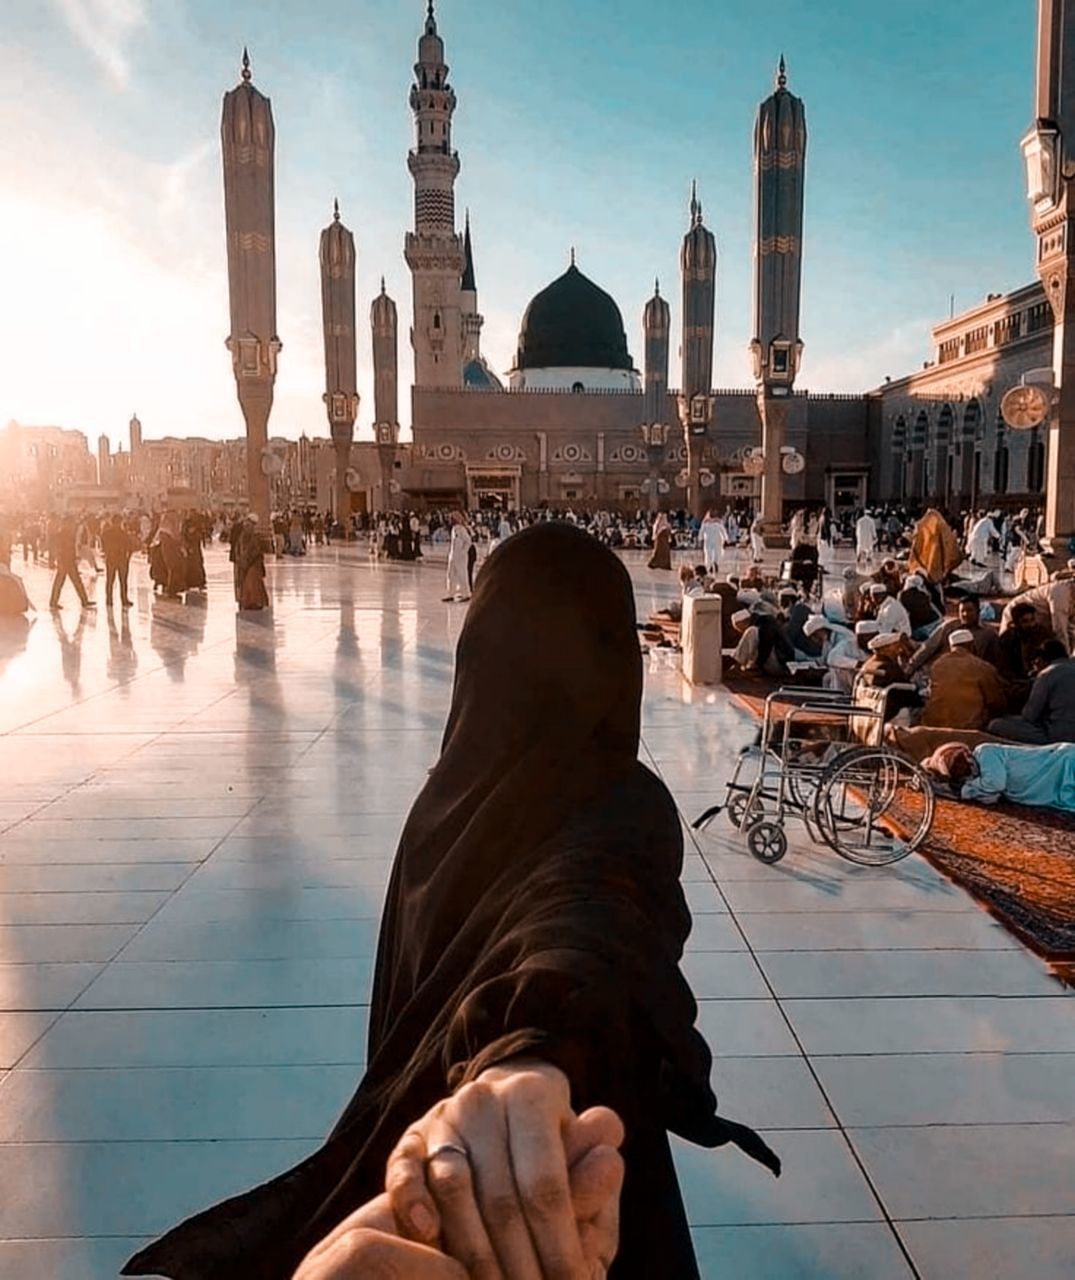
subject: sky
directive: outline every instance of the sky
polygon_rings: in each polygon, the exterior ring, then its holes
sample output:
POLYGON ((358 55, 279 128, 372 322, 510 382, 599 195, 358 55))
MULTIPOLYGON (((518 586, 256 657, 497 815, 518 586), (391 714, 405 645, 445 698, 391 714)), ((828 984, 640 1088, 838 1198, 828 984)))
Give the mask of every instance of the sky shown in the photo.
MULTIPOLYGON (((855 393, 916 369, 929 355, 929 325, 982 300, 1035 278, 1019 141, 1031 123, 1036 6, 1032 0, 772 0, 763 7, 728 0, 438 0, 437 15, 458 100, 453 139, 463 164, 456 189, 459 220, 470 207, 485 356, 499 372, 510 367, 527 301, 566 268, 574 244, 580 268, 618 300, 636 364, 642 360, 641 311, 657 276, 673 306, 672 385, 678 384, 678 255, 693 177, 719 249, 714 386, 750 385, 753 118, 784 52, 792 91, 805 100, 808 129, 800 388, 855 393)), ((132 411, 149 439, 173 433, 235 438, 243 429, 226 348, 228 313, 219 132, 221 95, 238 82, 242 45, 249 45, 255 85, 271 97, 276 125, 278 329, 283 345, 270 433, 327 435, 317 248, 336 196, 357 241, 360 408, 356 439, 371 439, 373 412, 369 306, 383 275, 400 311, 400 415, 407 438, 412 358, 407 337, 412 306, 402 241, 413 214, 406 155, 414 136, 408 98, 425 0, 5 0, 0 43, 0 128, 4 157, 0 210, 0 423, 55 424, 125 442, 132 411)))

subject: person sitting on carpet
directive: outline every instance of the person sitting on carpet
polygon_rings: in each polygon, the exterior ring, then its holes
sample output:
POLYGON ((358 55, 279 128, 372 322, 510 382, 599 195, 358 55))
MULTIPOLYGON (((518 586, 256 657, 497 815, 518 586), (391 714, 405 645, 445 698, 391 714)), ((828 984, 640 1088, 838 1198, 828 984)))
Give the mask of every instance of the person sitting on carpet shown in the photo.
POLYGON ((892 592, 890 586, 884 583, 873 583, 869 589, 873 616, 876 620, 882 633, 898 632, 911 636, 912 627, 908 612, 892 592))
POLYGON ((1000 641, 996 629, 983 623, 980 614, 980 604, 977 598, 969 597, 959 602, 956 617, 944 621, 915 651, 908 665, 908 673, 912 675, 939 656, 948 652, 950 636, 957 630, 969 630, 974 638, 973 649, 976 656, 999 667, 1000 655, 1000 641))
MULTIPOLYGON (((870 654, 859 671, 860 678, 865 684, 877 688, 885 688, 893 684, 907 682, 904 662, 910 651, 910 644, 907 637, 898 632, 884 633, 878 632, 868 639, 867 646, 870 654)), ((858 635, 858 623, 855 631, 861 647, 862 637, 858 635)))
POLYGON ((919 722, 923 726, 968 730, 983 729, 997 712, 1006 706, 1007 696, 996 669, 974 655, 974 635, 967 629, 958 629, 949 636, 949 652, 936 660, 931 668, 929 694, 919 722))
POLYGON ((870 655, 870 643, 880 632, 880 628, 875 619, 863 619, 854 625, 854 634, 863 659, 868 659, 870 655))
POLYGON ((827 668, 823 683, 824 688, 850 694, 862 656, 853 633, 845 627, 832 622, 823 614, 813 614, 803 626, 803 635, 820 640, 822 644, 822 663, 827 668))
POLYGON ((899 591, 897 598, 906 611, 910 620, 912 637, 918 641, 925 641, 943 621, 940 611, 936 607, 930 594, 926 589, 924 578, 918 574, 909 574, 904 582, 903 589, 899 591))
POLYGON ((807 620, 812 616, 809 606, 794 588, 788 588, 780 592, 780 602, 784 613, 788 639, 795 651, 795 658, 800 661, 815 661, 821 658, 822 646, 818 639, 806 635, 803 629, 807 620))
POLYGON ((1001 635, 1005 633, 1013 626, 1015 608, 1022 604, 1030 604, 1034 608, 1038 621, 1041 625, 1050 627, 1055 637, 1064 647, 1066 653, 1071 654, 1075 645, 1075 637, 1072 633, 1075 628, 1075 579, 1061 579, 1052 581, 1024 592, 1005 607, 1000 626, 1001 635))
POLYGON ((1075 813, 1075 744, 1061 743, 1041 747, 982 744, 973 749, 962 743, 949 743, 939 748, 923 762, 925 769, 957 798, 991 804, 1004 800, 1023 805, 1055 809, 1068 813, 1075 813))
POLYGON ((741 637, 732 657, 732 661, 743 674, 784 676, 788 674, 787 663, 794 660, 794 651, 780 622, 769 613, 741 609, 732 615, 732 624, 741 637))
POLYGON ((1075 743, 1075 658, 1069 658, 1059 641, 1051 638, 1042 645, 1034 660, 1035 675, 1028 698, 1021 715, 997 718, 988 725, 988 731, 995 736, 1012 741, 1035 745, 1058 743, 1075 743))

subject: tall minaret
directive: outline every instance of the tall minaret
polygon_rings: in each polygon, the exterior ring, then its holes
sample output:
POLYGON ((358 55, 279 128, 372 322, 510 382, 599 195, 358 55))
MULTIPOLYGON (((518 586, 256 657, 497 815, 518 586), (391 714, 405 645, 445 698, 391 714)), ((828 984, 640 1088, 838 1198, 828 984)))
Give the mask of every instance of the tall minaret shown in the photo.
POLYGON ((1038 411, 1048 428, 1045 522, 1047 534, 1060 546, 1075 533, 1075 0, 1039 0, 1035 96, 1035 124, 1021 142, 1027 169, 1032 229, 1035 235, 1037 273, 1053 312, 1053 394, 1042 398, 1038 411))
POLYGON ((322 231, 319 245, 323 314, 326 380, 325 402, 336 455, 336 489, 335 498, 337 519, 347 528, 350 514, 350 492, 347 481, 354 424, 359 409, 359 396, 357 390, 355 289, 356 257, 353 233, 341 222, 338 201, 335 201, 332 223, 322 231))
POLYGON ((465 223, 464 244, 464 253, 465 263, 461 283, 461 297, 463 344, 463 360, 465 364, 481 359, 480 338, 484 319, 478 312, 477 295, 469 215, 468 210, 465 223))
POLYGON ((461 300, 461 278, 465 265, 463 240, 455 231, 454 185, 460 166, 458 154, 451 149, 451 121, 457 103, 449 82, 443 42, 437 31, 433 0, 429 0, 424 33, 420 40, 410 104, 415 117, 417 144, 407 159, 415 185, 415 230, 406 237, 405 256, 413 277, 414 320, 410 336, 415 357, 415 387, 457 387, 462 385, 463 330, 461 300))
POLYGON ((670 324, 670 309, 666 300, 661 296, 657 280, 654 295, 646 304, 643 315, 644 344, 645 348, 644 417, 642 429, 649 467, 649 506, 651 511, 658 511, 660 503, 660 481, 667 439, 670 427, 667 418, 670 324))
POLYGON ((377 509, 388 510, 392 504, 391 484, 399 432, 398 413, 398 326, 396 305, 386 292, 383 276, 380 293, 371 305, 371 323, 374 370, 375 435, 381 467, 381 493, 377 509))
POLYGON ((231 354, 238 397, 246 424, 248 500, 251 510, 259 516, 262 529, 268 529, 270 500, 266 463, 268 459, 268 423, 281 344, 276 331, 275 230, 274 201, 274 125, 270 100, 253 87, 248 54, 244 48, 240 85, 224 95, 221 124, 231 328, 226 344, 231 354))
POLYGON ((698 199, 696 186, 692 186, 690 225, 683 242, 680 259, 683 295, 680 408, 688 459, 688 504, 692 514, 700 515, 701 495, 700 475, 702 452, 712 416, 712 379, 717 253, 714 235, 704 226, 702 208, 698 199))
POLYGON ((756 225, 754 251, 754 335, 751 346, 762 428, 762 446, 765 459, 762 486, 762 516, 770 537, 781 530, 783 518, 783 449, 789 400, 803 351, 799 331, 806 137, 805 111, 802 101, 788 91, 784 57, 780 58, 775 91, 759 108, 754 137, 756 225))

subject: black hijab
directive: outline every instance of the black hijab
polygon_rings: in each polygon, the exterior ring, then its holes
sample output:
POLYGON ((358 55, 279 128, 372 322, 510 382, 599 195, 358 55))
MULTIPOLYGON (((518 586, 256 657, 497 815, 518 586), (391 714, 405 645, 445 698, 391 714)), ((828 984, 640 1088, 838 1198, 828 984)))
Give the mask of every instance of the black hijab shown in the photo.
POLYGON ((683 851, 680 821, 667 788, 638 761, 642 668, 630 577, 620 561, 589 535, 567 524, 543 523, 508 538, 489 558, 480 574, 458 645, 452 703, 439 758, 407 819, 390 881, 378 949, 365 1079, 324 1146, 291 1172, 193 1218, 130 1260, 124 1275, 162 1274, 180 1280, 288 1280, 304 1254, 350 1212, 382 1191, 385 1161, 404 1130, 440 1098, 489 1066, 524 1052, 558 1064, 568 1075, 577 1110, 602 1102, 620 1111, 628 1133, 621 1252, 610 1274, 614 1278, 697 1275, 668 1145, 667 1129, 708 1147, 732 1141, 778 1172, 777 1160, 754 1132, 718 1118, 709 1080, 711 1054, 693 1026, 697 1008, 677 965, 691 922, 679 882, 683 851))

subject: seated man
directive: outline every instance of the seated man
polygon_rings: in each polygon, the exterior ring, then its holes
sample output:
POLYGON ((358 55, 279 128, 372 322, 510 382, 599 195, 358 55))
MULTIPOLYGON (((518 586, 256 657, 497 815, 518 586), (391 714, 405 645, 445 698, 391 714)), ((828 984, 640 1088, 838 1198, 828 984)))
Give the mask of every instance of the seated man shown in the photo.
POLYGON ((860 679, 868 685, 878 688, 885 688, 892 684, 906 682, 907 678, 903 663, 909 647, 908 638, 897 632, 875 634, 866 642, 870 653, 860 671, 860 679))
POLYGON ((1000 643, 996 629, 981 622, 980 604, 977 598, 970 597, 959 602, 956 617, 943 622, 915 652, 908 665, 908 673, 913 674, 942 654, 948 653, 948 641, 953 632, 960 630, 971 631, 973 638, 973 650, 976 656, 995 666, 999 665, 1000 643))
POLYGON ((989 725, 989 732, 1000 738, 1033 745, 1044 745, 1061 742, 1075 743, 1075 659, 1070 658, 1058 640, 1050 639, 1042 645, 1034 660, 1035 675, 1026 704, 1021 715, 995 719, 989 725))
POLYGON ((752 612, 748 609, 742 609, 732 615, 732 623, 741 638, 732 656, 732 660, 743 673, 778 675, 788 675, 787 662, 794 660, 794 651, 788 640, 781 623, 769 613, 752 612))
POLYGON ((1071 654, 1075 643, 1075 580, 1069 578, 1051 581, 1044 585, 1027 590, 1006 606, 1003 613, 1000 628, 1002 635, 1013 626, 1015 608, 1023 604, 1031 604, 1041 625, 1050 627, 1055 637, 1064 647, 1066 653, 1071 654))
POLYGON ((785 615, 788 639, 795 651, 796 660, 809 661, 820 659, 822 652, 822 644, 814 637, 805 635, 803 629, 806 622, 812 615, 809 605, 800 596, 797 590, 790 588, 780 592, 780 603, 785 615))
POLYGON ((804 625, 803 632, 808 637, 817 637, 822 643, 822 661, 827 669, 823 684, 824 688, 850 694, 862 657, 855 636, 850 630, 831 621, 822 614, 813 614, 804 625))
POLYGON ((997 712, 1006 706, 1006 692, 995 668, 975 655, 973 650, 974 638, 970 630, 960 629, 949 635, 949 653, 937 659, 931 668, 929 693, 919 724, 929 727, 942 727, 966 730, 983 729, 997 712))
POLYGON ((897 598, 906 611, 910 620, 912 637, 919 641, 924 641, 943 620, 924 584, 924 579, 919 574, 909 574, 897 598))
POLYGON ((890 586, 882 583, 873 583, 868 590, 873 608, 873 615, 878 623, 881 633, 898 632, 910 636, 912 628, 907 610, 891 592, 890 586))
POLYGON ((1066 743, 1040 747, 982 744, 973 749, 961 743, 949 743, 937 749, 923 764, 928 772, 949 786, 958 798, 992 804, 1000 800, 1031 806, 1053 808, 1075 814, 1075 745, 1066 743))
POLYGON ((854 625, 854 634, 863 658, 868 659, 870 655, 870 643, 880 632, 879 624, 873 619, 863 619, 854 625))

